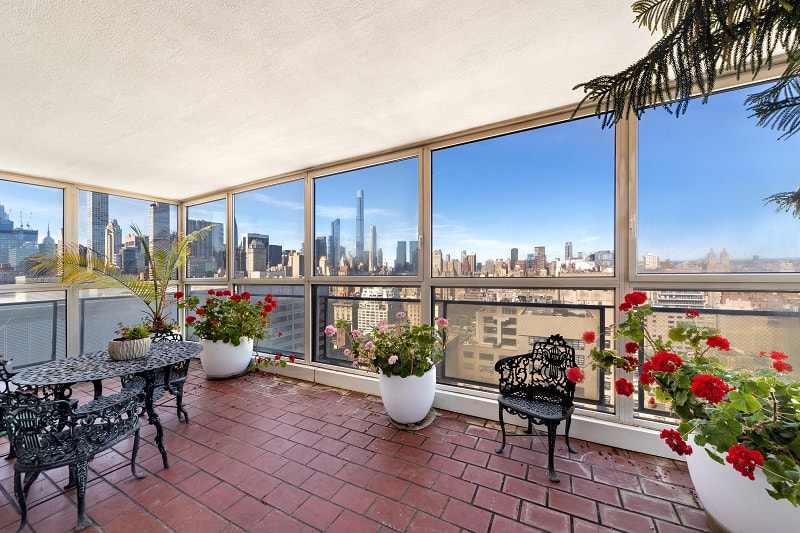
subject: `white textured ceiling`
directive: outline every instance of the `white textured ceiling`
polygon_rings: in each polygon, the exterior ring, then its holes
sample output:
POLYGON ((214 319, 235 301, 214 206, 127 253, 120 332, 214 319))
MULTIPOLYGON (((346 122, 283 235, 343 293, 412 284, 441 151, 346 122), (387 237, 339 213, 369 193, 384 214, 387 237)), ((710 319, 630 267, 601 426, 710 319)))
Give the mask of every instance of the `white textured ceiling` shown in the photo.
POLYGON ((279 174, 384 150, 576 102, 583 95, 571 87, 592 77, 621 70, 643 54, 655 38, 632 22, 631 0, 286 0, 282 1, 180 0, 0 0, 0 170, 179 200, 279 174))

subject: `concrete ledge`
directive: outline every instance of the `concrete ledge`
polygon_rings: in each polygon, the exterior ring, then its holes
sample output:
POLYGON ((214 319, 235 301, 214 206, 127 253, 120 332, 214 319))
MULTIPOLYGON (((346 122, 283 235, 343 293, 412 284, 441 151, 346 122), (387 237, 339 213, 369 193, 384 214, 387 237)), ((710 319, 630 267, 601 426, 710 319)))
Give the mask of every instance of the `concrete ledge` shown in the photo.
MULTIPOLYGON (((681 460, 681 458, 671 453, 658 436, 659 431, 652 429, 592 417, 590 413, 581 412, 573 416, 570 436, 575 438, 635 452, 681 460)), ((371 395, 379 396, 378 378, 365 375, 343 372, 330 368, 296 364, 288 364, 285 368, 276 367, 269 369, 274 373, 294 378, 371 395)), ((467 394, 438 387, 436 393, 433 407, 498 422, 498 408, 496 399, 467 394)), ((559 429, 559 435, 563 434, 563 424, 559 429)), ((507 417, 506 424, 515 421, 507 417)))

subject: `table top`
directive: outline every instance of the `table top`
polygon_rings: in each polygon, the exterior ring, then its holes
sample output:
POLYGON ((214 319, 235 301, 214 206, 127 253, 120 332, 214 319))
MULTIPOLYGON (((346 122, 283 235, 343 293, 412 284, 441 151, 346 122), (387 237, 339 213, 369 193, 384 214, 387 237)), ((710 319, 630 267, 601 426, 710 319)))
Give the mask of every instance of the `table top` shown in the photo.
POLYGON ((144 355, 138 358, 124 361, 113 361, 105 350, 89 353, 48 362, 20 371, 11 380, 18 385, 56 385, 101 380, 107 378, 140 373, 168 366, 185 360, 199 353, 203 349, 198 342, 157 342, 152 344, 150 350, 144 355))

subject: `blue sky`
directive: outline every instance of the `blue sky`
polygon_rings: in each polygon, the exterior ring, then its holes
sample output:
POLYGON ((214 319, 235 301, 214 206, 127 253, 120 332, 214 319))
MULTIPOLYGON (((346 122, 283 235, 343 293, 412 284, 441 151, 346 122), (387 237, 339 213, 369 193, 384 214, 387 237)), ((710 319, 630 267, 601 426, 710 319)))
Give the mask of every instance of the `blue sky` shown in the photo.
MULTIPOLYGON (((767 258, 800 256, 800 222, 786 213, 775 213, 773 206, 763 206, 763 198, 773 193, 795 190, 800 184, 800 136, 779 142, 777 132, 756 126, 742 102, 752 89, 714 95, 705 106, 692 101, 687 114, 676 119, 661 108, 646 111, 639 125, 639 255, 649 251, 665 259, 693 259, 726 248, 734 259, 748 259, 755 255, 767 258)), ((433 155, 433 247, 458 258, 462 250, 477 254, 479 260, 508 257, 513 246, 522 258, 537 246, 545 246, 549 259, 563 258, 565 241, 572 241, 575 253, 613 249, 613 130, 601 130, 598 119, 589 118, 435 151, 433 155)), ((417 160, 413 158, 315 179, 315 236, 329 236, 331 220, 341 219, 342 244, 352 253, 355 249, 356 190, 364 189, 365 241, 374 224, 386 263, 393 263, 397 240, 417 240, 417 160)), ((303 239, 303 180, 236 195, 235 206, 239 233, 269 233, 272 242, 288 249, 300 249, 303 239)), ((61 189, 38 188, 34 200, 26 186, 5 182, 0 183, 0 200, 18 227, 21 218, 45 236, 48 222, 54 239, 60 227, 61 189)), ((110 210, 126 234, 132 221, 147 229, 147 201, 111 197, 110 210)), ((192 217, 222 220, 221 201, 190 208, 192 217)), ((81 218, 81 240, 85 242, 85 218, 81 218)))

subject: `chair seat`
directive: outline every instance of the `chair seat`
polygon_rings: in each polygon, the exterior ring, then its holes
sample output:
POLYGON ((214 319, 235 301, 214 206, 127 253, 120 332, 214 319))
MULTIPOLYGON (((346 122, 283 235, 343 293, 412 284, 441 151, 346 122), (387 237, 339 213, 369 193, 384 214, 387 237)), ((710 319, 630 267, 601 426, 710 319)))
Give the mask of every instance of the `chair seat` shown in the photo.
POLYGON ((519 413, 545 421, 557 421, 566 419, 574 413, 574 406, 570 406, 565 412, 562 405, 540 400, 524 398, 525 397, 508 396, 498 395, 498 401, 501 406, 513 412, 519 413))

